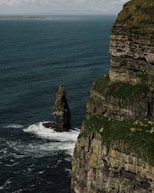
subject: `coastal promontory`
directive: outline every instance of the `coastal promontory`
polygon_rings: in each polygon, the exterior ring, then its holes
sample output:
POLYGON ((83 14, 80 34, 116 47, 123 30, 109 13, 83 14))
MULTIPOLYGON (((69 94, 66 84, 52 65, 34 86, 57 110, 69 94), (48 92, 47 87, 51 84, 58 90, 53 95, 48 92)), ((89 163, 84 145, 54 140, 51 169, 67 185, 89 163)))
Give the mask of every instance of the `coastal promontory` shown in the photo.
POLYGON ((110 44, 111 62, 110 72, 94 81, 90 93, 89 101, 87 103, 87 116, 85 120, 82 124, 81 130, 75 148, 72 164, 72 193, 154 193, 154 0, 131 0, 125 4, 112 27, 110 44))

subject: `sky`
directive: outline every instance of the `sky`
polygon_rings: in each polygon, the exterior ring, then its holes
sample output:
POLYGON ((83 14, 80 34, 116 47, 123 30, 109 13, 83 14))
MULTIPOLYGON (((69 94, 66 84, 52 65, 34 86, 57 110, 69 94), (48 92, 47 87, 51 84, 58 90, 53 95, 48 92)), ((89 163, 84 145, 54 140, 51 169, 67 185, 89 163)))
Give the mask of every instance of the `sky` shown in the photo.
POLYGON ((118 14, 118 13, 122 8, 123 4, 129 0, 0 0, 0 15, 9 15, 16 14, 21 15, 30 14, 39 15, 63 15, 80 14, 80 15, 87 14, 85 15, 93 14, 97 14, 114 15, 118 14))

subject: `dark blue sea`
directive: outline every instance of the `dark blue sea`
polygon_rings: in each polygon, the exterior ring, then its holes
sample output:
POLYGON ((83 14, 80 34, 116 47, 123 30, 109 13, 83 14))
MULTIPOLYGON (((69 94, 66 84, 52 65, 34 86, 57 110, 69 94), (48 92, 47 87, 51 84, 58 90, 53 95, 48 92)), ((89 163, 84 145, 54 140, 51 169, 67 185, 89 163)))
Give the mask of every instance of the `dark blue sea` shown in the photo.
POLYGON ((80 126, 86 115, 86 105, 93 80, 107 73, 109 69, 110 54, 109 53, 109 42, 111 27, 115 19, 113 16, 67 16, 61 17, 55 16, 42 19, 37 18, 25 19, 7 19, 0 20, 0 193, 70 193, 71 165, 71 158, 76 140, 79 133, 80 126), (59 85, 64 85, 69 106, 71 110, 72 124, 72 131, 68 133, 55 133, 53 130, 44 128, 42 124, 45 121, 54 121, 52 114, 52 108, 56 97, 56 93, 59 85))

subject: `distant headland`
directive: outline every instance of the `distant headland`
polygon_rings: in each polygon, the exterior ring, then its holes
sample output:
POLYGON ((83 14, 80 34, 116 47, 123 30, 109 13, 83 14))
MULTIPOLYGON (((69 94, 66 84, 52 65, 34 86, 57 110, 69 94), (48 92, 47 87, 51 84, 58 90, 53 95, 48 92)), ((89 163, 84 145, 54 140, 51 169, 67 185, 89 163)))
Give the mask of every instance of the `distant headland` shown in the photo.
POLYGON ((55 20, 59 19, 55 16, 37 16, 33 15, 35 16, 27 15, 0 15, 0 20, 55 20))

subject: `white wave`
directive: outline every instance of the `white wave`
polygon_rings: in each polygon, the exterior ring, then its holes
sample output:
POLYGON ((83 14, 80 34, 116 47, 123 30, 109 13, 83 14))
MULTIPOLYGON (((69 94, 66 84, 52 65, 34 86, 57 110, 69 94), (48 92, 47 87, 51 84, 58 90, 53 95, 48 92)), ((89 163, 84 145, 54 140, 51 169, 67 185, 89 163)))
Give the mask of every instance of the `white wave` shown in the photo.
POLYGON ((4 127, 6 128, 15 128, 13 129, 19 128, 23 128, 23 125, 19 124, 9 124, 4 127))
POLYGON ((39 123, 30 125, 28 128, 24 129, 23 130, 28 133, 32 133, 38 136, 38 137, 47 139, 61 141, 61 142, 68 141, 76 142, 79 132, 79 130, 78 129, 72 130, 69 132, 56 132, 52 129, 44 127, 43 124, 45 122, 41 122, 39 123))
MULTIPOLYGON (((45 142, 44 144, 40 144, 37 142, 33 142, 29 144, 18 144, 14 145, 13 149, 18 152, 22 154, 21 158, 27 156, 42 157, 46 155, 52 154, 52 155, 56 154, 61 150, 66 152, 67 154, 72 155, 74 150, 75 142, 56 142, 53 141, 49 142, 45 142)), ((19 157, 18 155, 14 155, 14 157, 18 158, 19 157)))
POLYGON ((38 172, 38 174, 42 174, 46 172, 45 171, 42 171, 38 172))
MULTIPOLYGON (((43 124, 45 122, 41 122, 39 123, 30 125, 28 128, 22 130, 27 133, 31 133, 37 136, 37 137, 47 139, 52 141, 43 145, 37 145, 37 147, 36 148, 40 150, 38 151, 44 151, 44 152, 48 151, 52 151, 63 150, 67 152, 68 154, 72 155, 74 150, 74 148, 77 138, 79 134, 79 129, 75 129, 70 131, 71 132, 56 132, 52 129, 44 127, 43 124)), ((30 149, 35 149, 34 147, 30 147, 30 144, 28 150, 30 151, 30 149)))
POLYGON ((1 187, 0 185, 0 190, 2 190, 11 184, 11 180, 9 178, 1 187))
POLYGON ((72 170, 68 168, 67 168, 65 168, 65 170, 70 176, 72 172, 72 170))

